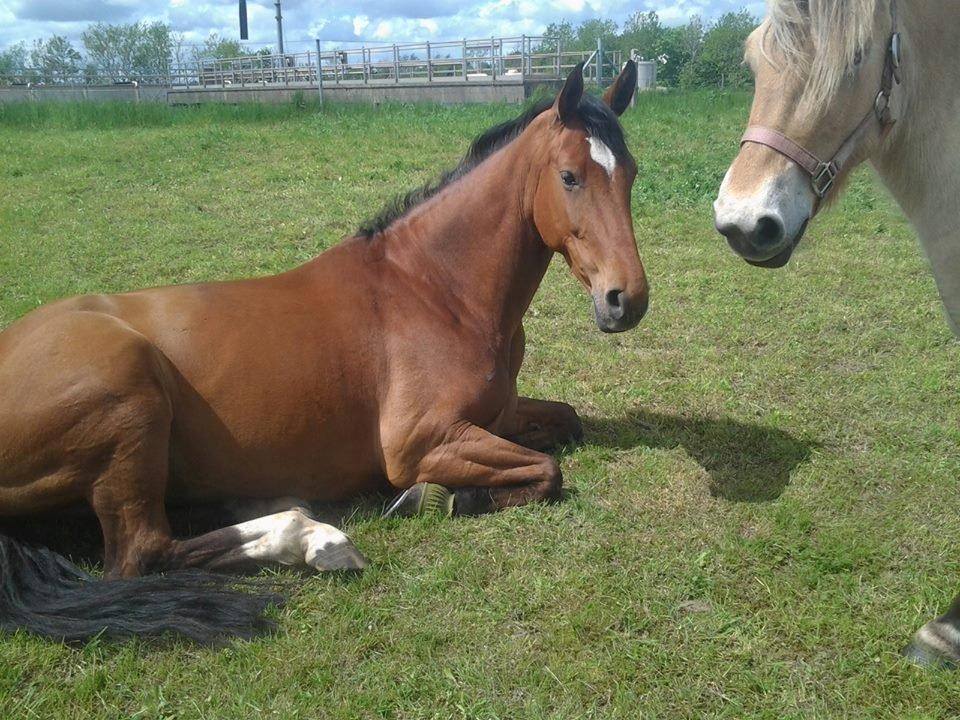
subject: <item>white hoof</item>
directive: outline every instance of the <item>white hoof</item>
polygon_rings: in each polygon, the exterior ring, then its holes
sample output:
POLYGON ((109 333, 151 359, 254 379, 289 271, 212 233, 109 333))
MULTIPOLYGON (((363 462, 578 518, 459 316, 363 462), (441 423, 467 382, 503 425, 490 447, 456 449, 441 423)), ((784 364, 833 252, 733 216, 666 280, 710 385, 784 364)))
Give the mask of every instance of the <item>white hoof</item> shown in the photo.
POLYGON ((349 537, 334 527, 323 523, 314 522, 315 527, 304 534, 305 550, 305 561, 307 565, 319 571, 346 570, 360 570, 368 566, 369 562, 365 557, 354 545, 349 537))

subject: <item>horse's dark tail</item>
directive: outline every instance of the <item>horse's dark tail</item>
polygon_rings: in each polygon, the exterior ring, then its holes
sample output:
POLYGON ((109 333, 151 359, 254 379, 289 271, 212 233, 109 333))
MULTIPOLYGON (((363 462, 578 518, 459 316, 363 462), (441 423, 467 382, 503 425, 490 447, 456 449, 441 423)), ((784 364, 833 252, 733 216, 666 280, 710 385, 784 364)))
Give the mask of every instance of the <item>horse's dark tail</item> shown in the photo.
POLYGON ((44 548, 34 548, 0 533, 0 630, 10 632, 22 630, 63 642, 83 641, 99 635, 112 637, 174 635, 184 636, 202 644, 217 644, 231 638, 251 638, 268 632, 275 626, 264 614, 268 606, 282 604, 281 595, 255 588, 253 593, 235 590, 236 578, 197 571, 188 571, 126 579, 101 580, 86 573, 62 556, 44 548))

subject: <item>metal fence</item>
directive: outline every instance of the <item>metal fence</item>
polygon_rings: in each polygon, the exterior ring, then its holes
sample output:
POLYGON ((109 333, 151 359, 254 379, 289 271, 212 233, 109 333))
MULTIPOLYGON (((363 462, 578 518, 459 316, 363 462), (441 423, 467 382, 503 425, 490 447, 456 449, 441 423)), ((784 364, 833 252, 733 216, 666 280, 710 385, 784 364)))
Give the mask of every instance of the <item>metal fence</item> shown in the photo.
POLYGON ((260 54, 226 59, 201 59, 183 64, 161 74, 83 71, 73 73, 41 72, 30 68, 0 76, 0 85, 104 86, 135 83, 139 85, 177 87, 297 85, 317 86, 319 77, 323 85, 387 83, 478 82, 519 82, 530 79, 554 79, 564 77, 577 63, 586 61, 585 79, 600 82, 617 74, 622 60, 620 51, 566 51, 558 38, 521 36, 482 39, 381 45, 325 50, 313 51, 275 55, 260 54))

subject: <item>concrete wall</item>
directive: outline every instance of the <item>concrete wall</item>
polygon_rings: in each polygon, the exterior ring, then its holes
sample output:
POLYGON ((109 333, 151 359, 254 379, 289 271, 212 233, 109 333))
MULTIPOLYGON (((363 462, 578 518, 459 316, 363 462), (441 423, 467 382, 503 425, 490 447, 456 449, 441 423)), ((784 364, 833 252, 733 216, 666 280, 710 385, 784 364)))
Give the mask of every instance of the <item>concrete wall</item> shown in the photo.
MULTIPOLYGON (((490 81, 477 80, 446 82, 442 81, 356 84, 323 85, 324 101, 381 103, 386 102, 432 102, 444 104, 481 103, 497 102, 522 103, 540 86, 557 91, 561 81, 490 81)), ((237 86, 180 89, 175 87, 169 91, 167 99, 170 104, 195 104, 211 102, 242 103, 249 102, 283 103, 291 102, 298 91, 310 99, 318 95, 317 86, 310 83, 286 86, 241 87, 237 86)))
POLYGON ((9 102, 38 101, 67 102, 107 102, 111 101, 126 102, 152 101, 166 103, 168 88, 154 86, 108 85, 106 86, 20 86, 0 87, 0 103, 9 102))
MULTIPOLYGON (((317 96, 317 87, 307 82, 285 86, 232 86, 177 88, 123 85, 107 86, 22 86, 0 87, 0 102, 56 101, 65 102, 104 102, 108 101, 131 102, 153 101, 179 105, 219 102, 235 104, 252 102, 275 103, 291 102, 298 91, 310 99, 317 96)), ((334 102, 365 102, 369 103, 400 102, 408 103, 427 102, 450 104, 501 102, 521 103, 542 86, 552 92, 558 91, 562 83, 558 80, 526 80, 508 78, 495 81, 480 79, 466 81, 400 82, 345 83, 323 86, 324 100, 334 102)))

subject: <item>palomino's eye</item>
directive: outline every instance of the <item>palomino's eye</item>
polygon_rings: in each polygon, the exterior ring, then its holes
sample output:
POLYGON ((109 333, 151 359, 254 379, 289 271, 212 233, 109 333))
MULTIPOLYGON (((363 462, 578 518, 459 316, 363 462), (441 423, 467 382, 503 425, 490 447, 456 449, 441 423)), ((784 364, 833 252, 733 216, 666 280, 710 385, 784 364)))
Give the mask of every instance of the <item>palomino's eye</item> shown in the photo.
POLYGON ((858 48, 855 52, 853 62, 855 66, 859 65, 862 60, 862 51, 858 48))
POLYGON ((562 181, 564 184, 565 189, 572 189, 578 185, 577 179, 572 172, 564 170, 560 173, 562 181))

